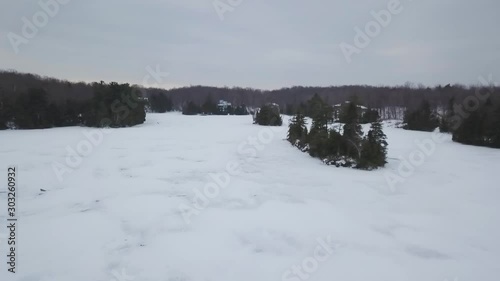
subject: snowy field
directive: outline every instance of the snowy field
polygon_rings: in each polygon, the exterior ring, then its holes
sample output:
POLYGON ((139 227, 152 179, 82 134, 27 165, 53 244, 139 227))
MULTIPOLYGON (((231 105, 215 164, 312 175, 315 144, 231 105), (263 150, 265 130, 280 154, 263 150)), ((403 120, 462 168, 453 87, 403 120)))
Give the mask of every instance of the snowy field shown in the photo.
POLYGON ((6 183, 7 165, 18 166, 18 193, 17 274, 6 272, 6 201, 5 184, 0 192, 1 252, 0 280, 41 281, 295 281, 303 280, 344 281, 500 281, 500 184, 495 180, 500 172, 500 150, 460 145, 452 142, 450 135, 406 131, 389 126, 385 129, 389 144, 389 162, 386 168, 370 172, 330 167, 294 148, 285 141, 286 126, 274 130, 254 125, 250 116, 236 117, 224 116, 210 117, 173 114, 148 114, 147 123, 133 128, 100 130, 76 127, 23 131, 0 131, 1 181, 6 183), (75 154, 79 151, 87 155, 81 159, 75 154))

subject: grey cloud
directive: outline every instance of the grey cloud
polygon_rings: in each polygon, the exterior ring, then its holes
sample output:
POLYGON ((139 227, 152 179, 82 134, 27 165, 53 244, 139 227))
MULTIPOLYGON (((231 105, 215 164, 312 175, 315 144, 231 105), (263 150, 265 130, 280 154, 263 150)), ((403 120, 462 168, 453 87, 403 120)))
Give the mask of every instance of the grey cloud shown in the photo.
POLYGON ((27 45, 21 45, 19 55, 14 53, 7 37, 8 32, 20 33, 23 17, 31 17, 39 8, 38 1, 4 1, 0 10, 0 59, 2 68, 10 68, 73 80, 110 80, 124 82, 141 83, 147 65, 159 65, 171 74, 165 86, 172 86, 196 84, 273 88, 296 85, 383 84, 388 85, 401 84, 408 81, 430 85, 449 83, 477 83, 477 76, 491 74, 499 78, 500 39, 495 36, 500 20, 495 14, 500 9, 500 4, 494 0, 464 1, 401 0, 402 10, 360 54, 354 54, 352 64, 347 64, 339 45, 342 41, 352 44, 355 34, 354 27, 362 28, 373 18, 370 12, 386 8, 389 0, 329 1, 277 0, 273 1, 245 0, 231 12, 226 13, 224 21, 220 21, 211 0, 144 0, 77 1, 71 0, 27 45))

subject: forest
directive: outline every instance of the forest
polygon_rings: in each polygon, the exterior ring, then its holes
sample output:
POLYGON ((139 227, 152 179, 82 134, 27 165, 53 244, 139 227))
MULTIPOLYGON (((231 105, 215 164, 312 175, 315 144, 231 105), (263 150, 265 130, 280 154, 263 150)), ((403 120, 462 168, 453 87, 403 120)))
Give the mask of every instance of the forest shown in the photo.
POLYGON ((321 87, 307 87, 301 86, 271 90, 261 90, 252 88, 193 86, 171 89, 145 88, 139 85, 98 82, 89 83, 79 82, 72 82, 31 74, 12 71, 0 71, 0 129, 35 129, 68 126, 111 127, 126 127, 143 123, 147 112, 156 112, 181 111, 187 115, 199 114, 216 115, 234 114, 239 115, 247 114, 267 104, 277 104, 281 114, 294 115, 299 112, 307 114, 309 101, 315 97, 319 98, 327 105, 335 109, 347 101, 355 99, 357 103, 384 120, 391 119, 404 119, 405 129, 429 131, 439 127, 441 131, 453 133, 456 141, 468 144, 499 147, 500 109, 500 88, 492 85, 438 85, 433 87, 417 86, 410 83, 400 86, 378 86, 356 85, 321 87), (217 100, 226 102, 232 106, 221 111, 217 107, 217 100))

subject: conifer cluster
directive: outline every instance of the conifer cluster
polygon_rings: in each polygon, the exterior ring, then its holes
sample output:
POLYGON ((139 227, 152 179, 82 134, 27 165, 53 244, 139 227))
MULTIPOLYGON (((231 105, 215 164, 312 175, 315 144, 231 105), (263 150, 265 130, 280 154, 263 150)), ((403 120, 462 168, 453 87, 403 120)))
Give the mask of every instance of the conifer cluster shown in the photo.
POLYGON ((304 152, 308 152, 312 156, 320 159, 326 164, 331 165, 370 170, 386 165, 387 149, 387 145, 386 136, 383 131, 382 125, 378 116, 372 124, 370 129, 365 137, 360 122, 362 115, 359 111, 359 107, 355 101, 351 101, 343 109, 341 113, 344 123, 333 123, 333 112, 332 107, 325 103, 319 96, 315 95, 308 103, 309 107, 308 113, 311 117, 312 123, 309 131, 307 125, 306 117, 304 113, 298 112, 290 121, 287 139, 291 144, 304 152))

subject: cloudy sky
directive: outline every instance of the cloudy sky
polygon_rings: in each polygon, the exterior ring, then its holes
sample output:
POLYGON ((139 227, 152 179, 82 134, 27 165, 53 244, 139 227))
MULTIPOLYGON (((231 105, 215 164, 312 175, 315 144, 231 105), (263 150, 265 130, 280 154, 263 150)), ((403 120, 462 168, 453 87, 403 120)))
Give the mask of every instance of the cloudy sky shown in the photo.
POLYGON ((3 1, 0 5, 0 67, 76 81, 115 81, 166 87, 193 85, 236 86, 272 89, 296 85, 322 86, 352 84, 387 85, 399 85, 408 81, 430 85, 452 83, 477 84, 479 76, 493 75, 495 80, 500 79, 500 15, 500 0, 465 1, 461 0, 403 0, 397 5, 396 0, 126 0, 61 0, 49 15, 40 4, 57 0, 25 0, 21 1, 3 1), (355 40, 355 36, 362 37, 355 29, 363 30, 369 26, 368 41, 355 40), (375 22, 374 12, 391 15, 381 24, 375 22), (351 46, 350 64, 340 46, 351 46), (160 71, 157 79, 150 73, 160 71))

